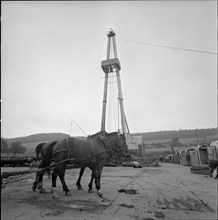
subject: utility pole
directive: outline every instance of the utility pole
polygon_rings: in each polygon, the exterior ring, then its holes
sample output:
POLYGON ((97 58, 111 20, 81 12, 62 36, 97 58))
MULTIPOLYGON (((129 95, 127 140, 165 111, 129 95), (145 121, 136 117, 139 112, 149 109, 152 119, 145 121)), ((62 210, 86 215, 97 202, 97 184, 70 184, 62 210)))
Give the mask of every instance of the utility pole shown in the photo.
POLYGON ((200 145, 200 136, 198 130, 199 129, 196 129, 196 133, 194 134, 196 134, 197 144, 200 145))

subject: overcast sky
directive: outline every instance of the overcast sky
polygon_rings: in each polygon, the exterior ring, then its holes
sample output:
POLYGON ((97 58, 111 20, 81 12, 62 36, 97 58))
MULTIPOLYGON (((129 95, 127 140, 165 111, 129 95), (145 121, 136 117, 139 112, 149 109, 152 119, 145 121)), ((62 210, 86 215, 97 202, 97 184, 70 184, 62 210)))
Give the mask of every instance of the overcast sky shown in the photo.
MULTIPOLYGON (((39 133, 61 132, 75 136, 81 136, 85 134, 92 134, 100 130, 103 95, 104 73, 101 68, 101 61, 106 59, 107 39, 107 31, 111 28, 115 31, 118 54, 121 65, 121 79, 125 112, 129 127, 131 133, 169 130, 211 128, 217 127, 217 5, 216 1, 120 1, 59 2, 55 1, 42 2, 29 1, 21 2, 2 1, 1 13, 1 136, 6 138, 24 136, 39 133)), ((116 79, 112 73, 109 82, 106 130, 109 132, 118 130, 117 89, 116 79)))

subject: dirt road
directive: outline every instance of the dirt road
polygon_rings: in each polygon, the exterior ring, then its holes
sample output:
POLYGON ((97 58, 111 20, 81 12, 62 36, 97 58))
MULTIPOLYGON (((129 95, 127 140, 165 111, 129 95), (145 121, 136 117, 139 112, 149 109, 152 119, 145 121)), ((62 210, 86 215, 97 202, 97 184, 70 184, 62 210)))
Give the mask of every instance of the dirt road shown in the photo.
MULTIPOLYGON (((104 167, 102 176, 101 187, 104 194, 102 198, 98 197, 96 193, 87 193, 87 187, 90 177, 90 172, 88 167, 82 180, 84 191, 78 191, 75 185, 79 170, 67 170, 66 179, 68 185, 73 195, 67 198, 63 193, 60 181, 57 182, 57 191, 60 197, 59 199, 52 199, 51 193, 43 194, 36 192, 32 192, 32 183, 34 179, 34 175, 27 175, 19 181, 7 184, 7 187, 1 190, 1 220, 37 220, 41 219, 48 220, 70 220, 74 219, 78 220, 113 219, 121 220, 134 219, 141 220, 164 219, 217 219, 217 180, 207 176, 196 174, 192 174, 189 167, 172 164, 162 164, 161 167, 148 167, 138 168, 118 167, 104 167), (127 192, 118 192, 122 189, 127 192)), ((46 177, 44 184, 48 193, 50 190, 51 180, 46 177)))

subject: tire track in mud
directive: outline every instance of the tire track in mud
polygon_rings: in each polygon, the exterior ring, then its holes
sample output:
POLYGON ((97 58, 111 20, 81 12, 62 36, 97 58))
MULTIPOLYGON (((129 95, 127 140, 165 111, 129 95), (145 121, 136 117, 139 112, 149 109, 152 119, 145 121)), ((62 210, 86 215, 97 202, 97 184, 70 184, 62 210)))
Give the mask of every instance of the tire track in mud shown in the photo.
POLYGON ((177 179, 178 182, 180 182, 180 184, 186 187, 190 193, 194 195, 205 207, 207 210, 207 211, 211 212, 215 212, 217 211, 213 210, 213 208, 212 208, 200 198, 197 196, 197 194, 190 190, 187 186, 187 185, 184 184, 184 183, 177 179))
MULTIPOLYGON (((85 219, 90 215, 96 216, 101 215, 102 212, 108 207, 107 204, 101 203, 97 197, 93 197, 87 199, 86 197, 83 199, 79 198, 76 196, 75 198, 69 197, 63 197, 59 199, 55 199, 55 200, 48 194, 37 194, 33 195, 33 194, 25 198, 14 200, 15 203, 23 204, 22 206, 24 207, 29 206, 31 211, 32 210, 38 211, 40 214, 39 219, 45 219, 49 218, 54 219, 65 219, 65 216, 72 215, 76 218, 72 218, 74 219, 78 219, 78 216, 83 216, 85 217, 81 219, 85 219)), ((95 217, 92 218, 95 219, 95 217)))
MULTIPOLYGON (((193 206, 203 207, 207 210, 206 211, 215 213, 217 212, 206 203, 195 193, 191 190, 190 189, 186 184, 173 175, 173 178, 181 185, 187 189, 190 194, 195 195, 193 196, 197 198, 197 202, 198 200, 200 203, 201 204, 197 203, 196 202, 196 201, 192 201, 196 204, 193 206)), ((181 204, 185 205, 186 204, 180 201, 181 204)), ((164 168, 165 170, 167 169, 165 168, 164 168)))
MULTIPOLYGON (((109 202, 108 206, 109 207, 105 209, 102 214, 106 217, 106 216, 111 217, 108 219, 115 219, 116 214, 121 207, 133 209, 131 208, 135 208, 135 206, 131 204, 126 204, 128 199, 126 197, 125 203, 121 202, 118 201, 123 199, 120 198, 123 196, 123 195, 119 193, 109 202)), ((142 171, 142 169, 135 175, 130 177, 128 176, 122 176, 122 178, 130 178, 130 180, 121 188, 123 189, 127 189, 128 186, 132 184, 135 180, 142 176, 143 169, 142 171)))
MULTIPOLYGON (((119 210, 120 211, 118 215, 123 211, 119 207, 134 208, 134 210, 130 211, 126 209, 124 210, 124 214, 127 219, 137 219, 146 220, 163 219, 165 218, 165 214, 159 209, 155 206, 155 202, 154 198, 149 196, 146 191, 148 187, 149 186, 143 187, 143 180, 145 177, 146 179, 156 174, 170 173, 166 170, 164 171, 159 169, 155 167, 154 169, 147 167, 145 167, 139 171, 136 175, 132 176, 130 181, 124 186, 124 190, 125 189, 129 186, 129 191, 133 190, 134 189, 138 195, 135 196, 137 197, 126 197, 124 198, 125 202, 125 206, 123 203, 119 204, 117 204, 118 206, 114 213, 116 214, 119 210), (139 179, 142 178, 142 181, 137 181, 137 179, 139 179), (127 205, 128 202, 134 205, 127 205)), ((152 187, 156 186, 151 182, 150 181, 151 187, 152 187)), ((120 196, 117 196, 119 201, 120 196)), ((144 183, 148 183, 147 180, 144 183)))
MULTIPOLYGON (((159 170, 161 169, 154 170, 156 169, 146 169, 146 168, 136 175, 126 184, 124 188, 128 186, 132 185, 132 187, 140 186, 139 189, 143 191, 141 195, 141 202, 145 201, 144 206, 139 202, 140 198, 133 198, 132 202, 134 206, 138 213, 135 212, 135 216, 131 214, 130 217, 138 219, 156 219, 162 218, 160 219, 166 218, 170 216, 175 215, 175 213, 179 211, 181 216, 183 216, 182 212, 185 212, 187 216, 192 216, 193 213, 199 212, 203 215, 207 213, 217 213, 213 209, 200 198, 183 183, 180 179, 176 178, 173 173, 166 169, 159 170), (168 194, 172 191, 169 189, 164 189, 160 186, 163 184, 167 184, 163 181, 159 181, 161 182, 155 185, 155 179, 159 178, 152 178, 153 174, 163 174, 165 173, 169 174, 169 179, 167 176, 165 180, 170 180, 170 176, 176 181, 172 181, 173 185, 177 189, 180 187, 176 184, 179 182, 183 187, 180 189, 185 188, 184 195, 193 194, 195 198, 189 197, 184 197, 183 194, 177 194, 181 196, 174 195, 177 196, 171 199, 168 199, 168 194), (141 182, 135 181, 144 173, 148 174, 147 178, 149 179, 151 173, 151 175, 152 180, 144 183, 149 183, 152 189, 150 194, 149 192, 149 186, 144 187, 148 189, 143 189, 141 182), (160 193, 164 196, 159 197, 160 193), (154 191, 154 194, 151 193, 154 191)), ((120 207, 119 207, 114 211, 117 213, 120 207)))
MULTIPOLYGON (((137 198, 133 199, 133 197, 126 197, 125 194, 117 194, 108 206, 108 207, 103 213, 104 216, 110 216, 111 218, 108 219, 116 219, 116 213, 122 209, 119 208, 123 208, 134 209, 133 213, 137 212, 141 212, 146 213, 147 218, 143 217, 141 217, 145 215, 142 214, 139 218, 139 215, 135 214, 135 215, 130 212, 129 214, 125 213, 127 218, 141 219, 146 220, 154 220, 156 216, 156 218, 165 218, 165 215, 161 212, 159 212, 149 201, 145 206, 145 211, 138 209, 143 209, 143 207, 137 207, 135 206, 137 205, 132 201, 136 200, 136 202, 140 200, 140 198, 137 198), (121 201, 123 201, 124 199, 125 203, 121 201), (114 218, 112 218, 113 215, 114 218)), ((126 178, 130 179, 122 188, 122 189, 127 191, 127 194, 131 194, 133 193, 128 193, 128 191, 132 192, 133 189, 136 193, 134 194, 141 194, 137 192, 142 190, 137 190, 135 187, 137 183, 137 181, 136 180, 140 178, 145 174, 151 175, 163 173, 163 171, 146 167, 145 167, 141 169, 139 169, 139 171, 136 175, 132 176, 121 176, 122 178, 126 178), (129 186, 129 189, 126 188, 129 186)), ((164 172, 169 173, 167 170, 164 172)))

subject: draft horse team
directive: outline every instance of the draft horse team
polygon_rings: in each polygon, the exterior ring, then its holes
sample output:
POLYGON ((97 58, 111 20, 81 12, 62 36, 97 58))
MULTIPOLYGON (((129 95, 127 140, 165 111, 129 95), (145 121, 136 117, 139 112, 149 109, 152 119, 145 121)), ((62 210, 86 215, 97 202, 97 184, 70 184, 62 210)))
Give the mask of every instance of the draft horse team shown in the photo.
POLYGON ((40 171, 37 172, 35 181, 32 188, 34 192, 38 188, 42 192, 44 191, 43 186, 43 176, 46 170, 49 172, 52 164, 53 169, 52 176, 52 186, 51 191, 53 194, 53 198, 57 198, 57 195, 55 191, 57 176, 60 179, 65 195, 71 195, 70 191, 65 181, 65 172, 68 165, 72 165, 77 168, 81 168, 79 177, 76 184, 78 189, 82 189, 80 182, 81 178, 86 167, 88 167, 92 170, 91 179, 88 185, 89 189, 89 192, 92 192, 92 186, 94 179, 98 195, 102 196, 101 188, 100 183, 103 166, 108 162, 109 158, 115 155, 124 156, 127 152, 126 140, 124 134, 120 134, 116 132, 108 133, 102 131, 88 137, 87 140, 83 140, 76 138, 72 137, 68 137, 62 140, 55 141, 44 143, 39 144, 36 148, 36 152, 37 156, 41 153, 41 162, 39 166, 40 171))

